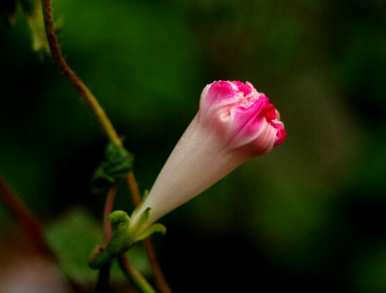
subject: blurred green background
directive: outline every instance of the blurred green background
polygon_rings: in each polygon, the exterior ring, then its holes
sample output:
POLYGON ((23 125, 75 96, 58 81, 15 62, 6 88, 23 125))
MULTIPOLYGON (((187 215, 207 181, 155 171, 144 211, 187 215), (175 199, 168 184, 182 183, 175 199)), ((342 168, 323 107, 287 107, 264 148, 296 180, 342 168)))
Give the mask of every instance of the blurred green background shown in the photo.
MULTIPOLYGON (((135 155, 135 171, 142 190, 150 187, 172 148, 196 112, 200 93, 205 84, 218 79, 247 80, 269 96, 280 111, 289 135, 286 143, 267 156, 254 159, 198 197, 162 220, 168 228, 167 236, 156 238, 157 251, 166 276, 175 292, 271 292, 285 289, 300 292, 386 292, 386 106, 385 102, 386 66, 386 0, 297 0, 293 1, 277 0, 137 0, 91 1, 55 0, 55 16, 64 22, 59 35, 67 60, 92 89, 125 139, 125 144, 135 155)), ((46 225, 48 238, 61 253, 65 269, 85 283, 93 283, 95 275, 86 266, 88 254, 100 236, 99 227, 104 196, 90 193, 90 179, 103 154, 106 141, 94 119, 78 95, 58 71, 50 58, 42 58, 31 49, 31 37, 24 17, 19 13, 14 27, 0 29, 0 172, 46 225)), ((0 216, 0 275, 10 263, 9 254, 19 255, 17 225, 1 205, 0 216)), ((122 188, 116 208, 131 210, 128 193, 122 188)), ((147 269, 141 249, 133 257, 145 273, 147 269)))

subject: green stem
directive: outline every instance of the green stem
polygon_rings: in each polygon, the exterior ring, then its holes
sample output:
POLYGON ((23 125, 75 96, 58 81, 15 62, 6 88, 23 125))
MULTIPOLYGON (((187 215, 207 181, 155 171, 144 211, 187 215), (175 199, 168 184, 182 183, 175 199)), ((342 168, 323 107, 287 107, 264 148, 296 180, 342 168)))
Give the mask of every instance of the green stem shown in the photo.
POLYGON ((156 293, 156 292, 152 286, 151 286, 140 272, 132 266, 130 264, 125 256, 121 256, 118 260, 121 269, 128 279, 132 280, 137 287, 144 293, 156 293))

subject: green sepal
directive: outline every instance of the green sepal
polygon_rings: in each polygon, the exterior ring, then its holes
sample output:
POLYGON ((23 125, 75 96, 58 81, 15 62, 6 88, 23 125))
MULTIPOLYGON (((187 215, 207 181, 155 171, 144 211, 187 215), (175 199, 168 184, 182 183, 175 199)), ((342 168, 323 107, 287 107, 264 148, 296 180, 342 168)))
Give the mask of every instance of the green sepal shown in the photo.
POLYGON ((135 224, 130 226, 129 229, 129 233, 133 235, 140 233, 144 230, 147 224, 148 220, 150 216, 150 208, 146 208, 143 213, 139 216, 139 218, 135 224))
POLYGON ((142 202, 146 202, 145 201, 147 198, 149 194, 149 190, 146 189, 144 192, 143 196, 142 197, 142 202))
POLYGON ((150 214, 151 212, 151 208, 146 208, 139 217, 139 218, 136 223, 131 223, 133 224, 129 226, 129 233, 131 234, 135 241, 141 241, 147 238, 153 234, 156 233, 166 234, 166 227, 163 225, 158 223, 154 224, 149 223, 150 214))
POLYGON ((167 230, 165 226, 159 223, 156 223, 147 228, 147 229, 134 239, 136 239, 136 241, 141 241, 149 237, 153 234, 155 233, 159 233, 163 235, 165 235, 167 230))
POLYGON ((111 213, 109 217, 112 227, 112 237, 108 244, 104 247, 99 245, 92 254, 89 260, 89 266, 93 269, 100 269, 105 264, 111 261, 115 258, 123 254, 133 246, 134 244, 147 238, 155 233, 166 234, 166 228, 164 225, 157 223, 153 224, 149 223, 150 209, 149 207, 140 215, 136 223, 133 223, 128 215, 125 211, 118 210, 111 213))
POLYGON ((112 143, 109 143, 105 151, 104 159, 103 161, 96 170, 93 176, 91 183, 92 190, 95 192, 103 192, 107 190, 110 186, 118 182, 126 177, 128 172, 132 169, 134 160, 132 155, 124 148, 116 145, 112 143))

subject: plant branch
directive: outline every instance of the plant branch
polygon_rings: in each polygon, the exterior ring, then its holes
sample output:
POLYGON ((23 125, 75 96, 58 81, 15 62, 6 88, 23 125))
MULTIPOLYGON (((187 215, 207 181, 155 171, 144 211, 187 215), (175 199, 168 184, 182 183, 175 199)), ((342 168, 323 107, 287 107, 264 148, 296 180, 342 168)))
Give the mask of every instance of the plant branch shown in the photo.
POLYGON ((109 190, 107 194, 103 213, 103 224, 104 238, 104 242, 106 243, 111 240, 112 233, 112 229, 109 217, 113 209, 115 199, 117 191, 117 186, 113 185, 109 190))
POLYGON ((56 34, 52 10, 52 5, 51 0, 42 0, 44 19, 47 37, 52 57, 63 73, 73 86, 80 94, 87 105, 95 115, 98 121, 105 133, 113 143, 119 146, 122 146, 122 142, 114 128, 111 121, 103 109, 94 95, 84 82, 78 76, 66 61, 61 50, 56 34))
MULTIPOLYGON (((104 241, 103 246, 107 245, 111 239, 112 233, 112 229, 109 217, 113 209, 114 203, 116 196, 117 191, 117 187, 118 186, 114 185, 108 190, 105 202, 103 213, 103 227, 104 241)), ((110 288, 109 281, 110 283, 110 278, 111 262, 108 262, 99 270, 97 283, 96 285, 95 292, 99 293, 108 292, 110 288)))
POLYGON ((127 180, 128 186, 131 194, 131 198, 133 203, 135 207, 139 206, 142 201, 141 194, 138 185, 137 181, 133 172, 132 171, 128 173, 127 180))
MULTIPOLYGON (((170 293, 172 292, 161 269, 155 253, 151 239, 147 237, 144 241, 145 248, 154 277, 157 287, 161 293, 170 293)), ((133 172, 129 172, 127 179, 128 186, 132 196, 132 201, 136 207, 140 205, 141 201, 141 196, 137 181, 133 172)))
POLYGON ((126 256, 122 256, 118 258, 118 262, 122 271, 123 271, 128 278, 132 279, 132 280, 139 289, 144 293, 156 293, 156 292, 143 276, 140 272, 135 269, 128 261, 128 260, 126 256))

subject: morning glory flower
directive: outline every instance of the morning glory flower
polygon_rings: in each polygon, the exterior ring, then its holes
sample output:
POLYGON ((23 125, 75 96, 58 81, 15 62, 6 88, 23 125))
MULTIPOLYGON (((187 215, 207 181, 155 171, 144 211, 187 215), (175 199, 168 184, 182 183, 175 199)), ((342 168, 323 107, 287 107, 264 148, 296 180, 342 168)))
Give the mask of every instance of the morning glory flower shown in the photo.
POLYGON ((233 170, 251 158, 268 153, 275 147, 283 143, 287 136, 283 122, 281 122, 279 113, 268 97, 263 93, 257 91, 251 83, 238 81, 215 81, 205 87, 201 95, 199 110, 173 150, 162 169, 149 193, 141 206, 133 213, 132 224, 136 223, 145 210, 149 211, 148 224, 153 223, 164 215, 188 201, 208 188, 228 174, 233 170))

